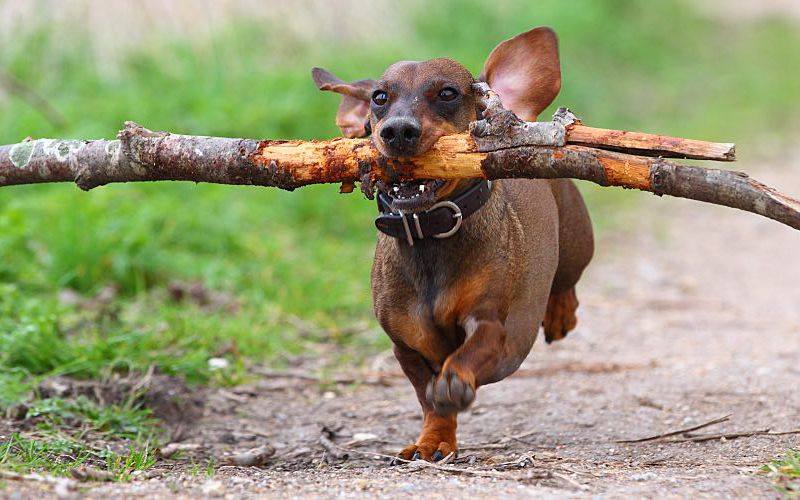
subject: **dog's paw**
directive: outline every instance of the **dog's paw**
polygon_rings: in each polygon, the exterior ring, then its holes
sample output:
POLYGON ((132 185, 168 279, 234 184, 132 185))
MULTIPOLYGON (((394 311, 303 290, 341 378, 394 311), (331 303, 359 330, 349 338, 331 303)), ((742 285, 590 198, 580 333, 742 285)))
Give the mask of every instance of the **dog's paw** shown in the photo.
POLYGON ((574 329, 577 325, 576 310, 578 306, 578 302, 574 287, 560 294, 550 295, 548 301, 545 316, 543 322, 543 326, 546 342, 549 343, 565 338, 568 332, 574 329))
MULTIPOLYGON (((397 457, 403 460, 413 461, 414 460, 424 460, 434 462, 441 460, 446 457, 451 453, 457 453, 457 447, 455 442, 441 441, 437 439, 425 439, 423 436, 416 444, 409 445, 398 453, 397 457)), ((393 465, 399 462, 392 462, 393 465)))
POLYGON ((476 389, 475 376, 469 371, 456 369, 445 364, 443 371, 429 383, 426 389, 426 398, 438 415, 446 415, 466 409, 475 400, 476 389))

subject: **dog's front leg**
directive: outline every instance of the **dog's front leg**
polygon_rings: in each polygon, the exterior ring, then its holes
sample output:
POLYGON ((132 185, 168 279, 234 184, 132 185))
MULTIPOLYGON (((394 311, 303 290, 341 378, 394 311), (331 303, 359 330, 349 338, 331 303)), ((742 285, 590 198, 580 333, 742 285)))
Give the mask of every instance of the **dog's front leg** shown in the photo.
POLYGON ((419 353, 400 344, 396 344, 394 348, 395 355, 400 364, 403 371, 414 387, 423 411, 423 424, 421 432, 416 442, 403 449, 398 455, 401 459, 410 460, 422 459, 435 461, 457 451, 456 431, 457 425, 457 414, 441 415, 437 414, 425 395, 426 388, 435 375, 430 366, 419 353))
POLYGON ((503 354, 506 338, 506 330, 497 312, 497 308, 487 307, 478 309, 467 315, 461 323, 466 335, 466 341, 447 358, 438 377, 430 381, 426 389, 426 398, 438 415, 449 415, 465 409, 474 401, 477 387, 489 382, 495 373, 503 354))

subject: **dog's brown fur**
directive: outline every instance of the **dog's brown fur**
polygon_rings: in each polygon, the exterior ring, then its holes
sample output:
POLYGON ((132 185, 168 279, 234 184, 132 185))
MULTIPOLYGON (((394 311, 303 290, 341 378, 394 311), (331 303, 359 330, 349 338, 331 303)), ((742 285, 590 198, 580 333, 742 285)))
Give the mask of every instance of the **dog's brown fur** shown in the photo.
MULTIPOLYGON (((425 239, 410 247, 406 241, 379 234, 372 274, 374 309, 380 323, 395 344, 395 356, 414 387, 423 411, 423 428, 417 441, 400 452, 399 457, 435 460, 457 450, 456 434, 457 412, 471 405, 478 387, 501 380, 514 372, 527 356, 543 324, 547 342, 561 339, 575 326, 577 302, 575 286, 594 251, 590 220, 579 192, 570 180, 510 180, 494 182, 488 203, 464 221, 461 230, 448 239, 425 239)), ((383 154, 392 155, 392 148, 383 143, 380 132, 389 118, 403 116, 420 125, 421 133, 412 155, 428 150, 441 135, 462 131, 476 118, 476 98, 471 88, 474 79, 464 67, 451 60, 437 59, 423 62, 403 62, 392 65, 378 82, 345 83, 320 69, 313 74, 320 88, 337 91, 348 96, 341 106, 338 122, 344 133, 366 134, 364 102, 376 92, 384 92, 391 106, 371 104, 369 119, 374 144, 383 154), (458 91, 458 105, 438 103, 437 94, 444 85, 458 91), (355 105, 361 106, 362 113, 352 113, 355 105)), ((481 76, 498 94, 505 106, 524 119, 533 120, 555 97, 560 87, 560 69, 555 35, 549 28, 537 28, 501 43, 489 57, 481 76)), ((475 181, 450 181, 435 192, 435 199, 414 209, 425 210, 434 201, 449 198, 470 187, 475 181)))

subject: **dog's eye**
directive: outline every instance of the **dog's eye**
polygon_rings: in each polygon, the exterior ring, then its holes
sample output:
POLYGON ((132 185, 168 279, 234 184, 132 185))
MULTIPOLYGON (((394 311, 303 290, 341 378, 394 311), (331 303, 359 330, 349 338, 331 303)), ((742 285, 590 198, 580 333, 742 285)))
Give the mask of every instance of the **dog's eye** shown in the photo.
POLYGON ((439 93, 439 98, 444 101, 452 101, 458 96, 458 92, 454 89, 450 87, 444 87, 439 93))
POLYGON ((386 92, 379 90, 374 92, 372 96, 372 100, 376 105, 381 106, 385 105, 387 103, 388 99, 386 92))

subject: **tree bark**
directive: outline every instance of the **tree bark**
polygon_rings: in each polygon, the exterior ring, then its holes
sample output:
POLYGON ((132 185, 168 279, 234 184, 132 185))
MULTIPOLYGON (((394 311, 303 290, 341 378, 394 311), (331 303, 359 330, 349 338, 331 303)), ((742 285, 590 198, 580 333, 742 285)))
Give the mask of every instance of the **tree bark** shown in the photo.
MULTIPOLYGON (((431 150, 421 156, 405 159, 388 159, 380 155, 367 139, 336 139, 325 141, 266 141, 181 135, 150 131, 129 121, 116 140, 85 141, 40 139, 0 147, 0 186, 49 182, 74 182, 83 190, 114 182, 173 180, 277 187, 288 190, 315 183, 342 183, 343 191, 350 192, 355 182, 394 181, 425 178, 444 179, 473 178, 570 178, 587 180, 603 186, 618 186, 703 201, 754 212, 800 230, 800 202, 750 178, 744 173, 674 164, 661 158, 640 156, 577 145, 515 145, 526 141, 497 127, 499 119, 487 111, 488 118, 470 134, 460 134, 442 137, 431 150)), ((534 142, 547 144, 549 135, 536 132, 534 142)), ((535 123, 516 123, 519 129, 536 130, 535 123)), ((543 122, 549 132, 554 122, 543 122)))

